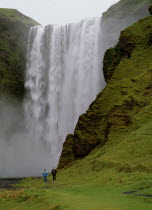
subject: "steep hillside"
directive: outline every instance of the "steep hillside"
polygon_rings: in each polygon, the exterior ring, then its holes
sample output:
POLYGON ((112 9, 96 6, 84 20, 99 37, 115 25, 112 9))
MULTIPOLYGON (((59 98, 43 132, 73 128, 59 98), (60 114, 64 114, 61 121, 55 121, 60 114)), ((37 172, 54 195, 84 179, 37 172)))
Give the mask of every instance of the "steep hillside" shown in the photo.
MULTIPOLYGON (((70 137, 71 146, 65 142, 60 162, 59 167, 63 167, 67 165, 65 159, 65 155, 70 154, 70 160, 82 158, 89 154, 95 147, 100 148, 97 154, 103 162, 115 167, 115 165, 122 170, 130 171, 143 169, 146 171, 151 171, 152 153, 152 143, 151 139, 152 133, 152 122, 151 118, 152 110, 152 96, 151 92, 152 88, 151 82, 152 78, 152 17, 147 17, 134 24, 122 32, 118 43, 115 47, 108 50, 105 55, 104 62, 104 71, 105 77, 108 83, 105 89, 99 94, 94 102, 90 106, 86 113, 80 116, 73 136, 70 137), (66 153, 67 149, 71 148, 71 152, 66 153)), ((100 162, 97 166, 100 167, 100 162)))
POLYGON ((119 2, 109 8, 107 12, 103 13, 102 24, 104 36, 103 34, 103 47, 106 49, 110 47, 113 47, 118 41, 119 35, 120 37, 120 32, 126 28, 127 27, 138 21, 140 19, 145 17, 149 15, 149 13, 147 9, 152 4, 152 0, 120 0, 119 2))
POLYGON ((25 69, 26 51, 28 37, 28 33, 31 26, 38 25, 38 23, 14 9, 0 9, 0 93, 6 94, 22 99, 24 95, 24 71, 25 69))

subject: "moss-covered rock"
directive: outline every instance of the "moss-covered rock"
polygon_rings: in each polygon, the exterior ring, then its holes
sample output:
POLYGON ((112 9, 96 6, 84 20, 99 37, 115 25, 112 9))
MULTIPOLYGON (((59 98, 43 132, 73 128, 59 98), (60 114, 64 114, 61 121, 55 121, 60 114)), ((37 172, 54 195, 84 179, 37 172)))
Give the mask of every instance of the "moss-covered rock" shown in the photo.
POLYGON ((119 41, 115 48, 112 48, 106 51, 104 58, 103 65, 103 69, 105 78, 108 83, 110 79, 111 79, 116 68, 122 59, 126 59, 131 57, 132 53, 137 46, 140 48, 142 46, 147 46, 145 45, 151 46, 152 40, 152 28, 150 23, 148 24, 144 24, 144 20, 140 20, 139 23, 142 23, 143 28, 136 28, 134 31, 131 25, 130 30, 131 31, 128 30, 126 34, 126 30, 124 31, 122 31, 119 41), (146 30, 144 34, 142 30, 146 30), (139 35, 140 33, 140 39, 138 39, 139 35))
MULTIPOLYGON (((119 139, 129 136, 128 138, 134 139, 136 137, 130 135, 130 131, 132 128, 136 129, 140 129, 139 124, 143 122, 148 123, 149 115, 151 111, 152 101, 152 96, 151 92, 152 88, 151 82, 152 76, 152 53, 151 40, 152 20, 151 16, 139 21, 122 32, 118 43, 115 48, 111 48, 106 52, 104 60, 104 68, 108 83, 105 89, 99 94, 94 102, 90 106, 86 113, 80 116, 74 133, 73 140, 74 141, 73 148, 75 158, 82 158, 91 152, 96 146, 101 147, 104 145, 108 145, 112 144, 119 139), (148 112, 143 114, 143 110, 149 110, 148 112)), ((150 138, 147 133, 143 140, 145 142, 145 138, 150 138)))
POLYGON ((73 135, 71 134, 70 133, 67 137, 65 142, 63 146, 63 150, 61 156, 58 167, 58 169, 63 168, 66 166, 68 166, 73 163, 73 162, 75 159, 73 152, 73 143, 74 143, 73 139, 73 135))
POLYGON ((26 52, 28 37, 29 30, 31 26, 39 25, 38 24, 38 23, 14 9, 0 9, 0 93, 6 94, 10 95, 19 99, 23 98, 25 92, 24 87, 24 73, 26 62, 26 52))
POLYGON ((123 51, 121 51, 119 43, 115 48, 111 48, 107 50, 104 56, 103 65, 103 70, 105 81, 108 83, 111 78, 116 67, 119 63, 120 62, 123 55, 123 51))
MULTIPOLYGON (((72 141, 73 150, 72 148, 75 158, 82 158, 89 154, 93 149, 99 145, 99 147, 105 145, 105 143, 109 141, 111 135, 113 140, 118 137, 122 133, 126 133, 131 125, 133 124, 132 120, 133 112, 142 109, 145 105, 144 98, 140 95, 141 91, 139 87, 139 81, 135 78, 138 74, 142 74, 144 69, 149 65, 149 59, 147 64, 144 61, 144 52, 142 49, 145 45, 147 49, 152 46, 152 34, 151 19, 149 18, 139 22, 122 32, 118 43, 115 48, 108 49, 105 54, 103 64, 103 70, 106 82, 109 83, 103 91, 98 95, 96 100, 91 104, 87 112, 79 118, 73 137, 74 144, 72 141), (141 56, 140 53, 135 56, 133 62, 132 60, 133 52, 138 52, 139 48, 141 51, 141 56), (122 69, 120 69, 117 73, 115 72, 119 65, 122 69), (125 64, 125 69, 122 65, 124 61, 129 62, 125 64), (135 60, 139 59, 139 63, 135 64, 135 60), (131 65, 129 61, 133 63, 131 65), (139 64, 140 68, 137 68, 139 64)), ((148 9, 152 2, 152 0, 122 0, 111 7, 108 11, 103 14, 102 26, 103 30, 103 50, 105 50, 109 47, 113 46, 118 40, 120 32, 127 27, 140 19, 149 15, 148 9)), ((147 74, 150 78, 151 74, 150 67, 147 74)), ((66 142, 63 148, 63 154, 66 150, 66 142)), ((147 59, 150 55, 148 50, 147 59)), ((68 155, 66 157, 68 160, 68 155)))

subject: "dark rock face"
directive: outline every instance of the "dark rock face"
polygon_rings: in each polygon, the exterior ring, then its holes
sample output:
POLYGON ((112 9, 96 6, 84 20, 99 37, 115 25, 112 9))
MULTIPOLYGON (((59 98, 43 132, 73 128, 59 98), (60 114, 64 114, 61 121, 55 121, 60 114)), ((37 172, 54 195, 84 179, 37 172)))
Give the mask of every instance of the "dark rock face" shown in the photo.
POLYGON ((106 51, 106 52, 104 56, 103 65, 103 70, 105 81, 108 83, 112 76, 116 67, 120 62, 123 55, 123 51, 121 51, 119 43, 114 50, 114 48, 111 48, 106 51))
POLYGON ((152 5, 150 8, 149 6, 149 11, 152 16, 152 5))
POLYGON ((24 96, 25 91, 24 88, 24 74, 26 62, 26 52, 28 37, 29 30, 31 26, 38 25, 38 23, 31 19, 25 16, 16 10, 10 9, 0 9, 0 93, 5 95, 6 94, 17 98, 22 100, 24 96))

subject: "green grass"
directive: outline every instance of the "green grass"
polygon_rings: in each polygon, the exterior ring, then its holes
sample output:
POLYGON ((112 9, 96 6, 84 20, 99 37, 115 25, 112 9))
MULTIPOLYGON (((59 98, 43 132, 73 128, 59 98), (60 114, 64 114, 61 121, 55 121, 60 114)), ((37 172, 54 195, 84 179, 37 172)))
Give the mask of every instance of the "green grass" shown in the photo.
POLYGON ((124 192, 137 191, 136 194, 152 194, 152 177, 149 173, 148 177, 146 173, 140 173, 136 172, 132 173, 117 172, 115 168, 104 168, 99 171, 94 171, 90 167, 91 163, 89 159, 94 157, 94 155, 90 155, 90 156, 82 161, 78 161, 71 167, 65 170, 59 171, 56 182, 53 182, 51 177, 49 177, 48 183, 43 183, 43 179, 29 178, 22 180, 22 182, 15 186, 20 187, 14 191, 5 190, 0 193, 0 206, 2 210, 20 210, 25 209, 29 210, 40 209, 83 209, 87 209, 92 210, 96 209, 109 210, 150 210, 151 206, 152 198, 143 197, 132 194, 124 194, 124 192))

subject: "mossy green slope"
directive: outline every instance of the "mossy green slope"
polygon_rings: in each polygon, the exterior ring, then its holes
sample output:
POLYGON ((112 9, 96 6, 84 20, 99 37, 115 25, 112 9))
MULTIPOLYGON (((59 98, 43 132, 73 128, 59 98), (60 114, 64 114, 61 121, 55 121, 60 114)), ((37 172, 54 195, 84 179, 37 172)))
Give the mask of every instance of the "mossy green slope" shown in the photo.
POLYGON ((5 95, 6 94, 10 95, 19 99, 22 99, 24 95, 25 90, 24 89, 24 73, 26 61, 26 52, 28 36, 28 33, 31 26, 37 25, 39 24, 30 18, 25 16, 16 10, 14 9, 0 9, 0 93, 5 95))
MULTIPOLYGON (((79 118, 73 137, 73 148, 72 148, 75 158, 81 158, 89 154, 92 150, 92 149, 98 145, 99 149, 98 150, 101 162, 98 163, 98 159, 96 159, 98 166, 102 168, 102 162, 113 167, 118 167, 120 171, 123 170, 129 171, 140 170, 145 170, 148 174, 151 170, 152 166, 152 130, 152 122, 151 118, 152 112, 152 96, 151 92, 152 88, 151 82, 152 78, 152 47, 151 43, 152 23, 152 17, 148 17, 136 23, 122 32, 120 38, 118 45, 114 48, 107 51, 104 60, 105 75, 107 75, 108 83, 105 89, 99 94, 94 102, 90 106, 86 113, 79 118)), ((98 153, 94 154, 98 156, 98 153)))
POLYGON ((32 19, 27 16, 26 16, 18 11, 19 10, 14 9, 0 8, 0 17, 5 19, 5 18, 12 23, 15 22, 13 23, 17 23, 17 22, 25 25, 26 27, 30 27, 35 25, 39 25, 39 23, 32 19))

